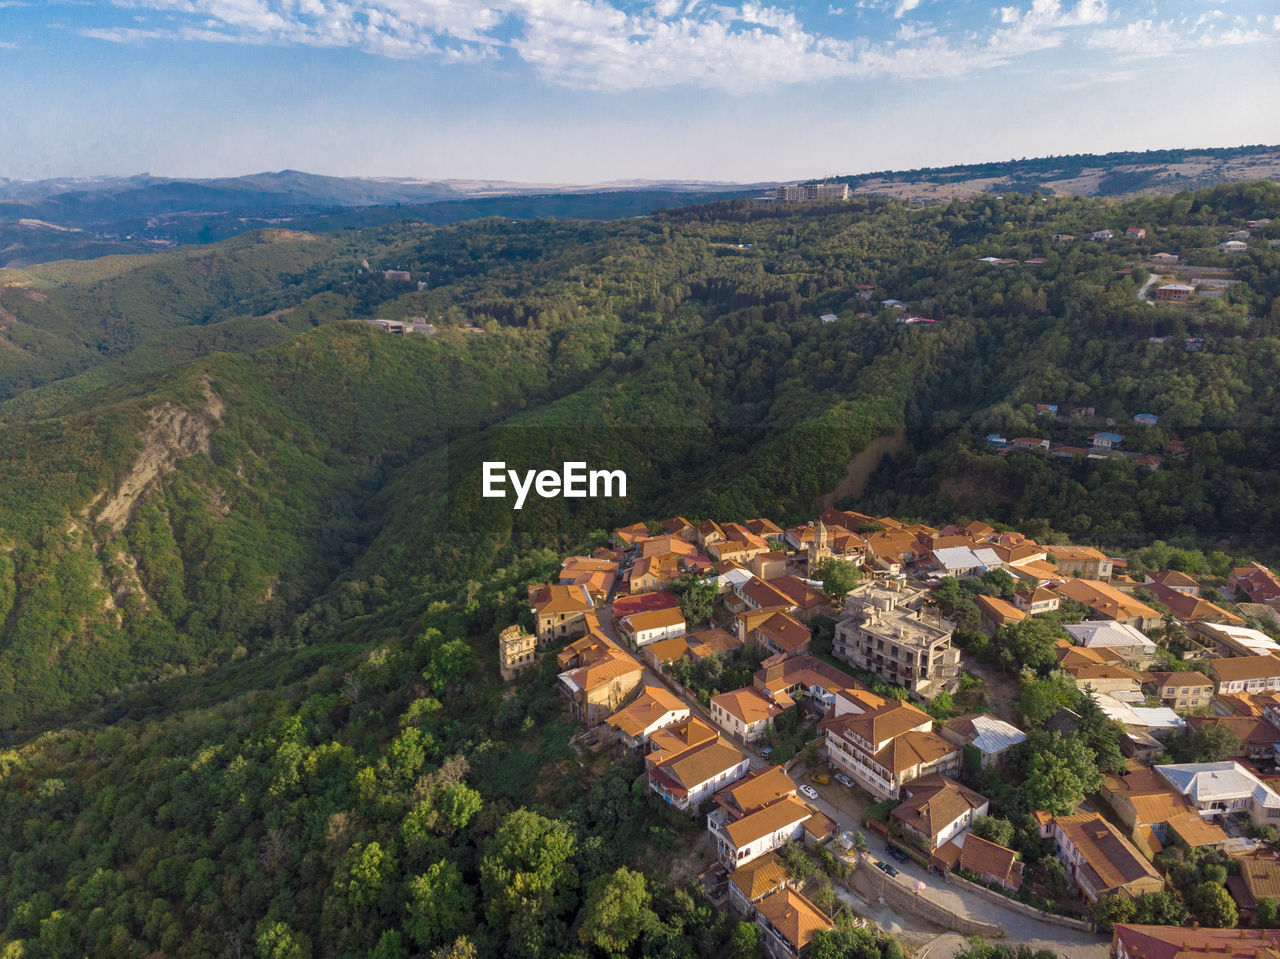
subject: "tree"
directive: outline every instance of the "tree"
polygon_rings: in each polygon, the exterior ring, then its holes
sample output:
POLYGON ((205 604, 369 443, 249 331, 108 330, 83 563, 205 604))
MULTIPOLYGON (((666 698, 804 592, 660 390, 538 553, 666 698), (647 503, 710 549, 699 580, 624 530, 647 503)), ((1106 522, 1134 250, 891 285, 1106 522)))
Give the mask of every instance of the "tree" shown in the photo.
POLYGON ((284 922, 274 922, 264 925, 260 930, 255 944, 257 959, 311 959, 312 951, 308 938, 297 934, 284 922))
POLYGON ((671 589, 680 598, 681 612, 685 619, 692 623, 704 623, 710 620, 718 594, 715 582, 692 573, 687 573, 673 583, 671 589))
POLYGON ((730 937, 730 954, 733 959, 755 959, 759 946, 759 937, 756 926, 751 923, 739 921, 736 925, 730 937))
POLYGON ((860 581, 861 575, 855 564, 831 557, 820 561, 814 573, 814 578, 822 583, 824 593, 836 604, 841 604, 844 598, 860 581))
POLYGON ((554 931, 553 926, 572 903, 578 888, 577 871, 570 861, 577 845, 569 825, 522 808, 508 814, 495 835, 486 843, 480 866, 481 885, 486 901, 486 916, 494 929, 509 936, 515 953, 531 957, 542 954, 554 931))
POLYGON ((1223 885, 1210 881, 1206 881, 1194 887, 1189 897, 1189 904, 1192 914, 1204 926, 1212 928, 1230 928, 1235 926, 1239 919, 1237 906, 1223 885))
POLYGON ((431 865, 424 874, 412 878, 408 884, 407 919, 403 927, 405 933, 419 946, 425 949, 447 942, 470 930, 474 903, 474 892, 465 882, 456 865, 452 861, 444 860, 431 865))
POLYGON ((1062 707, 1071 708, 1077 705, 1079 695, 1070 677, 1056 673, 1045 679, 1035 679, 1028 675, 1023 677, 1022 690, 1019 699, 1019 709, 1030 728, 1040 727, 1062 707))
POLYGON ((1103 896, 1091 906, 1092 915, 1099 931, 1109 934, 1117 923, 1127 923, 1133 920, 1137 912, 1137 906, 1134 900, 1126 896, 1119 895, 1103 896))
POLYGON ((614 953, 625 952, 640 935, 657 921, 657 917, 649 907, 650 898, 644 875, 621 866, 611 875, 598 877, 588 885, 580 919, 578 935, 581 942, 614 953))
POLYGON ((1014 840, 1015 830, 1013 823, 1006 819, 993 816, 981 816, 976 819, 971 827, 974 835, 1010 849, 1014 840))
POLYGON ((1239 752, 1241 744, 1237 736, 1224 723, 1205 723, 1196 725, 1188 741, 1188 749, 1191 755, 1190 762, 1217 762, 1227 760, 1239 752))
POLYGON ((1255 909, 1254 926, 1261 928, 1275 928, 1278 916, 1277 899, 1267 897, 1258 901, 1255 909))
POLYGON ((1101 786, 1102 776, 1097 768, 1094 754, 1083 741, 1075 737, 1067 738, 1056 732, 1046 734, 1037 730, 1028 740, 1026 746, 1031 758, 1028 763, 1024 790, 1030 810, 1045 810, 1056 816, 1070 814, 1078 801, 1101 786))

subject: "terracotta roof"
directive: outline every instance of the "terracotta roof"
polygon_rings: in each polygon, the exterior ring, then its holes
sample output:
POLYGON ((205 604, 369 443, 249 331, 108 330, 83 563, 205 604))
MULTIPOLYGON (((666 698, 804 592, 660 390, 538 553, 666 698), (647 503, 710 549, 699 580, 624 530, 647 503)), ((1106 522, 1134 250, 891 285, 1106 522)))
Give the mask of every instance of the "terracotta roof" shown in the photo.
POLYGON ((1065 640, 1060 640, 1055 645, 1056 655, 1058 663, 1063 669, 1067 669, 1089 665, 1102 665, 1117 664, 1123 662, 1123 656, 1112 647, 1075 647, 1065 640))
POLYGON ((1159 687, 1169 686, 1188 687, 1213 687, 1212 679, 1204 674, 1194 671, 1158 672, 1150 672, 1144 673, 1144 681, 1159 687))
POLYGON ((1239 859, 1240 874, 1247 887, 1256 899, 1270 898, 1280 900, 1280 861, 1273 859, 1239 859))
POLYGON ((1112 619, 1124 619, 1138 617, 1145 619, 1157 619, 1161 616, 1157 611, 1107 584, 1099 581, 1079 579, 1060 582, 1053 587, 1061 596, 1083 603, 1102 615, 1112 619))
POLYGON ((1234 657, 1219 659, 1211 659, 1209 663, 1212 670, 1222 682, 1233 682, 1267 678, 1280 675, 1280 654, 1265 654, 1267 655, 1234 657))
POLYGON ((642 671, 642 665, 621 649, 611 646, 599 658, 587 665, 571 671, 569 675, 570 680, 585 692, 589 692, 630 673, 642 671))
POLYGON ((794 606, 802 610, 821 606, 830 602, 826 594, 820 590, 810 586, 794 575, 789 575, 770 581, 769 585, 785 595, 794 606))
POLYGON ((672 534, 677 534, 685 529, 693 529, 692 524, 682 516, 675 516, 661 521, 662 528, 672 534))
POLYGON ((1183 587, 1199 588, 1200 584, 1194 579, 1181 571, 1173 570, 1165 570, 1149 574, 1148 578, 1152 583, 1171 588, 1183 587))
POLYGON ((751 813, 788 795, 794 796, 797 790, 796 784, 781 766, 771 765, 747 776, 721 791, 717 796, 722 796, 736 809, 744 813, 751 813))
POLYGON ((747 901, 752 902, 775 890, 789 879, 789 873, 775 852, 770 852, 739 867, 730 875, 729 880, 740 890, 747 901))
POLYGON ((1021 886, 1023 866, 1014 851, 977 836, 970 832, 960 850, 959 865, 963 868, 979 874, 992 876, 1005 881, 1015 889, 1021 886))
POLYGON ((777 612, 760 623, 754 628, 775 646, 785 652, 797 652, 810 643, 812 636, 810 629, 783 612, 777 612))
POLYGON ((649 533, 647 528, 644 523, 637 523, 628 526, 619 528, 614 531, 615 537, 622 542, 628 544, 632 544, 638 541, 649 537, 649 533))
POLYGON ((1194 621, 1210 620, 1243 626, 1246 620, 1207 600, 1157 584, 1153 583, 1146 587, 1156 599, 1168 606, 1173 615, 1183 620, 1194 621))
POLYGON ((659 730, 650 737, 651 752, 645 757, 648 765, 653 766, 666 761, 700 744, 717 738, 719 734, 716 729, 696 716, 690 718, 659 730))
POLYGON ((1029 605, 1037 604, 1043 602, 1060 601, 1060 597, 1050 589, 1043 587, 1036 587, 1028 589, 1024 589, 1017 592, 1016 596, 1020 598, 1029 605))
POLYGON ((1028 613, 1001 599, 984 595, 978 595, 973 598, 979 609, 1002 624, 1021 622, 1028 617, 1028 613))
POLYGON ((1227 728, 1245 747, 1280 743, 1280 730, 1264 719, 1246 716, 1191 716, 1186 720, 1193 728, 1216 727, 1227 728))
POLYGON ((739 849, 790 826, 800 824, 811 816, 812 812, 806 804, 793 796, 786 796, 747 815, 740 819, 725 826, 723 830, 735 847, 739 849))
MULTIPOLYGON (((1228 837, 1224 830, 1217 824, 1207 821, 1194 809, 1169 818, 1166 823, 1189 847, 1195 847, 1225 843, 1228 837)), ((1280 870, 1273 865, 1272 873, 1280 875, 1280 870)))
POLYGON ((740 648, 744 645, 737 637, 725 630, 717 627, 703 630, 686 635, 691 651, 696 657, 701 658, 713 655, 723 655, 740 648))
POLYGON ((1142 675, 1133 670, 1123 666, 1111 664, 1086 664, 1075 666, 1063 665, 1064 670, 1071 674, 1076 680, 1081 681, 1095 679, 1126 679, 1141 683, 1142 675))
POLYGON ((796 891, 786 888, 765 898, 758 903, 757 910, 780 935, 798 952, 806 948, 817 931, 832 929, 832 921, 805 897, 796 891))
POLYGON ((663 687, 645 685, 639 697, 607 719, 606 723, 633 738, 645 732, 672 712, 681 712, 688 717, 690 708, 663 687))
POLYGON ((918 832, 935 840, 940 832, 962 816, 969 815, 986 805, 988 800, 976 792, 941 774, 932 774, 917 779, 907 784, 903 789, 909 796, 892 810, 890 815, 918 832))
POLYGON ((615 599, 612 608, 615 618, 619 620, 627 616, 646 611, 674 608, 679 608, 681 600, 674 594, 667 590, 663 590, 615 599))
POLYGON ((793 604, 789 596, 758 577, 753 576, 750 580, 745 583, 739 591, 742 596, 760 609, 779 608, 791 608, 793 604))
POLYGON ((673 792, 686 794, 693 789, 736 766, 747 758, 740 750, 725 738, 718 735, 715 739, 702 743, 657 764, 651 768, 650 775, 664 781, 673 792))
POLYGON ((780 714, 784 711, 753 687, 743 688, 720 694, 710 699, 710 703, 714 706, 718 705, 727 713, 748 726, 780 714))
POLYGON ((697 552, 697 547, 685 539, 672 534, 666 534, 643 541, 640 545, 640 556, 647 558, 665 558, 669 556, 683 556, 692 555, 697 552))
POLYGON ((660 609, 630 614, 620 622, 626 628, 633 633, 654 629, 663 629, 686 624, 681 609, 677 608, 660 609))
POLYGON ((1089 560, 1102 561, 1108 559, 1107 555, 1093 547, 1058 544, 1045 547, 1057 560, 1065 559, 1079 561, 1089 560))
POLYGON ((762 668, 753 675, 753 685, 770 693, 780 690, 785 690, 798 685, 808 690, 815 686, 819 686, 833 693, 839 690, 866 689, 861 683, 850 675, 810 655, 788 656, 779 654, 764 661, 762 668))
POLYGON ((877 763, 897 775, 919 765, 933 763, 952 753, 957 752, 957 747, 931 732, 921 732, 911 731, 898 736, 872 757, 877 763))
POLYGON ((690 651, 689 634, 684 636, 674 637, 657 641, 646 646, 644 652, 646 657, 653 657, 653 661, 661 664, 682 659, 690 651))
POLYGON ((594 604, 585 589, 581 586, 555 585, 535 585, 529 587, 529 601, 536 614, 581 612, 591 609, 594 604))
POLYGON ((1280 953, 1280 929, 1218 929, 1171 926, 1116 924, 1113 941, 1121 945, 1128 956, 1144 959, 1193 959, 1217 954, 1222 959, 1275 959, 1280 953))
POLYGON ((1083 858, 1082 868, 1089 871, 1099 894, 1116 889, 1136 880, 1147 878, 1162 881, 1160 874, 1126 841, 1114 827, 1095 812, 1055 818, 1054 822, 1080 853, 1083 858))
POLYGON ((772 536, 777 537, 782 535, 783 530, 772 521, 766 518, 750 519, 744 524, 748 530, 757 535, 764 537, 772 536))
POLYGON ((843 733, 847 732, 861 737, 875 748, 881 743, 902 735, 927 723, 931 725, 932 720, 926 713, 911 705, 899 700, 888 701, 859 690, 855 692, 856 699, 867 709, 862 713, 849 713, 824 719, 822 726, 843 733))

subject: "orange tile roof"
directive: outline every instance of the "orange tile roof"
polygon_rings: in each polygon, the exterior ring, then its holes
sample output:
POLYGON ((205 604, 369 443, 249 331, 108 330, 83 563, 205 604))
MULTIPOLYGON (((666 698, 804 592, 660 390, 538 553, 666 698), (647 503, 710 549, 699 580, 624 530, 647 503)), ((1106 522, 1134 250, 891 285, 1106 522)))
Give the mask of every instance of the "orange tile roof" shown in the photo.
POLYGON ((801 650, 810 643, 812 636, 810 629, 785 613, 777 612, 757 625, 755 629, 774 645, 785 652, 795 652, 801 650))
POLYGON ((652 750, 645 758, 648 765, 652 766, 666 761, 698 745, 717 738, 719 734, 716 729, 696 716, 687 719, 660 730, 651 736, 650 743, 652 750))
POLYGON ((1191 621, 1217 621, 1239 626, 1246 624, 1244 619, 1207 600, 1167 587, 1155 583, 1146 585, 1148 590, 1158 600, 1168 606, 1171 612, 1180 619, 1191 621))
POLYGON ((810 586, 794 575, 789 575, 770 581, 770 585, 789 599, 791 604, 802 610, 817 607, 831 602, 826 595, 820 590, 810 586))
POLYGON ((1280 654, 1271 653, 1266 655, 1234 657, 1209 660, 1210 668, 1222 682, 1233 682, 1267 678, 1280 675, 1280 654))
POLYGON ((645 732, 672 712, 682 713, 688 717, 690 709, 678 698, 662 687, 645 685, 639 697, 630 704, 606 719, 606 723, 633 738, 645 732))
POLYGON ((1104 561, 1108 559, 1107 555, 1093 547, 1056 544, 1045 548, 1059 560, 1063 559, 1080 561, 1087 560, 1095 560, 1104 561))
POLYGON ((633 544, 650 536, 647 528, 644 523, 636 523, 629 526, 618 528, 615 532, 615 537, 620 541, 626 544, 633 544))
POLYGON ((744 644, 737 637, 725 630, 717 627, 703 630, 685 635, 689 643, 691 652, 699 658, 715 655, 722 655, 740 649, 744 644))
POLYGON ((798 952, 806 949, 816 932, 833 928, 831 919, 801 894, 788 888, 764 898, 757 906, 758 911, 779 934, 798 952))
POLYGON ((999 598, 983 595, 976 595, 974 599, 975 604, 984 612, 1002 624, 1015 623, 1028 619, 1029 613, 999 598))
POLYGON ((1080 579, 1066 581, 1056 584, 1053 588, 1062 596, 1082 603, 1101 615, 1117 620, 1135 617, 1157 619, 1161 616, 1157 611, 1107 584, 1099 581, 1080 579))
MULTIPOLYGON (((1218 845, 1226 842, 1228 836, 1219 825, 1207 821, 1195 810, 1193 809, 1168 819, 1168 826, 1191 848, 1208 845, 1218 845)), ((1280 872, 1273 863, 1272 873, 1280 880, 1280 872)))
POLYGON ((761 609, 778 608, 790 608, 794 605, 789 596, 765 581, 754 576, 740 588, 739 592, 757 608, 761 609))
POLYGON ((624 651, 612 646, 598 659, 571 672, 569 678, 587 694, 620 677, 642 671, 642 665, 624 651))
POLYGON ((793 796, 787 796, 755 811, 734 822, 727 824, 724 828, 725 833, 736 848, 740 849, 789 826, 800 824, 811 816, 812 812, 806 804, 793 796))
POLYGON ((748 902, 753 902, 765 895, 773 892, 789 880, 789 873, 775 852, 770 852, 739 867, 728 878, 741 892, 748 902))
POLYGON ((686 623, 679 607, 646 611, 632 614, 622 619, 622 625, 633 633, 637 633, 648 630, 669 628, 686 623))
POLYGON ((851 692, 857 700, 866 705, 866 711, 862 713, 849 713, 824 719, 822 725, 843 733, 853 734, 872 744, 872 748, 932 722, 927 714, 906 702, 898 700, 888 701, 861 690, 851 692))
POLYGON ((987 805, 988 800, 976 792, 941 774, 932 774, 917 779, 904 786, 904 790, 909 796, 890 812, 892 818, 899 820, 919 833, 935 840, 940 832, 958 819, 987 805))
POLYGON ((1113 941, 1121 945, 1127 955, 1144 959, 1194 959, 1216 955, 1221 959, 1274 959, 1280 955, 1280 929, 1220 929, 1128 924, 1116 924, 1113 941))
POLYGON ((678 787, 674 791, 679 792, 682 788, 686 793, 736 766, 748 757, 724 737, 718 736, 714 739, 697 745, 682 753, 651 766, 650 774, 678 787))
POLYGON ((877 763, 897 775, 917 766, 937 762, 949 754, 959 752, 957 747, 931 732, 923 732, 911 731, 898 736, 872 757, 877 763))
POLYGON ((748 726, 780 714, 784 711, 752 687, 744 687, 740 689, 719 694, 709 700, 713 706, 718 705, 726 712, 748 726))
POLYGON ((593 608, 593 601, 581 586, 557 585, 534 585, 529 587, 529 602, 537 614, 582 612, 593 608))
POLYGON ((1023 865, 1018 859, 1014 851, 969 833, 960 852, 959 863, 962 868, 984 875, 994 876, 1010 884, 1016 889, 1021 885, 1023 865))
POLYGON ((1097 813, 1093 812, 1063 817, 1055 817, 1054 821, 1083 857, 1082 867, 1093 873, 1092 878, 1099 894, 1116 889, 1134 881, 1146 878, 1163 882, 1162 877, 1120 834, 1115 828, 1097 813))
POLYGON ((797 790, 796 784, 781 766, 771 765, 747 776, 721 791, 719 795, 724 797, 736 809, 744 813, 751 813, 788 795, 794 796, 797 790))
POLYGON ((657 641, 646 646, 644 652, 646 657, 653 657, 651 661, 661 664, 683 659, 690 649, 689 635, 657 641))

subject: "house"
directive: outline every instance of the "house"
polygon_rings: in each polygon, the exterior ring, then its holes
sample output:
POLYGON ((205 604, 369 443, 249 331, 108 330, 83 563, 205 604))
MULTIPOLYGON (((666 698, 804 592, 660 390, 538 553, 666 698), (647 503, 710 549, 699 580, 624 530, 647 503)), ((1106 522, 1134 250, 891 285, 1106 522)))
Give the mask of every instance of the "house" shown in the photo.
POLYGON ((819 725, 824 737, 829 761, 879 799, 896 799, 903 785, 922 776, 937 772, 954 775, 960 771, 960 748, 931 732, 932 720, 926 713, 903 701, 889 700, 861 690, 837 691, 832 707, 819 725))
POLYGON ((649 741, 649 751, 644 758, 648 768, 672 758, 698 745, 714 740, 720 735, 714 727, 695 716, 657 730, 651 734, 649 741))
MULTIPOLYGON (((680 810, 696 807, 702 800, 709 798, 718 790, 744 776, 749 771, 750 759, 728 740, 718 735, 671 755, 665 756, 648 765, 649 788, 667 803, 680 810)), ((665 742, 654 736, 654 743, 665 742)), ((646 761, 655 758, 652 752, 646 761)))
POLYGON ((522 670, 535 665, 536 648, 537 644, 535 635, 526 633, 517 625, 513 624, 503 629, 499 635, 499 652, 500 674, 504 681, 510 682, 522 670))
POLYGON ((1040 825, 1040 836, 1053 841, 1054 851, 1080 896, 1093 903, 1105 896, 1120 895, 1135 899, 1148 892, 1155 893, 1163 891, 1164 879, 1138 851, 1108 822, 1095 812, 1057 817, 1038 811, 1035 816, 1040 825))
POLYGON ((688 644, 687 652, 691 660, 699 662, 711 656, 725 657, 735 655, 743 646, 742 640, 718 626, 688 634, 684 637, 688 644))
POLYGON ((748 611, 785 611, 791 609, 791 601, 789 596, 753 574, 750 578, 737 580, 732 587, 733 596, 727 598, 728 606, 735 612, 748 611))
POLYGON ((941 846, 969 829, 974 819, 988 813, 989 801, 983 796, 942 774, 931 774, 915 780, 902 787, 906 798, 890 812, 890 819, 908 835, 913 837, 932 854, 941 846))
POLYGON ((628 526, 616 529, 611 537, 613 542, 619 549, 634 546, 643 540, 649 538, 650 533, 645 523, 635 523, 628 526))
POLYGON ((1247 249, 1247 244, 1240 240, 1229 240, 1222 243, 1218 244, 1217 248, 1224 253, 1236 254, 1245 252, 1247 249))
POLYGON ((1011 444, 1012 448, 1016 450, 1028 451, 1035 449, 1039 449, 1050 450, 1051 442, 1047 439, 1023 436, 1015 438, 1011 444))
POLYGON ((792 704, 788 698, 781 701, 787 705, 781 705, 768 698, 760 691, 752 686, 716 695, 710 699, 710 712, 712 720, 722 729, 744 742, 756 741, 764 736, 773 719, 792 704))
POLYGON ((1061 598, 1051 590, 1043 587, 1034 587, 1020 590, 1015 593, 1014 604, 1017 608, 1034 616, 1060 608, 1061 598))
POLYGON ((770 581, 786 575, 787 558, 786 553, 780 550, 773 550, 763 553, 759 553, 751 558, 747 567, 761 580, 770 581))
POLYGON ((1264 655, 1271 653, 1280 653, 1280 644, 1261 631, 1246 627, 1222 623, 1211 623, 1203 620, 1193 623, 1195 633, 1213 649, 1224 657, 1242 657, 1264 655))
POLYGON ((1151 255, 1150 260, 1158 264, 1164 264, 1168 265, 1177 263, 1179 259, 1178 255, 1165 252, 1161 252, 1151 255))
MULTIPOLYGON (((1259 901, 1265 898, 1280 901, 1280 860, 1270 856, 1255 858, 1238 858, 1239 873, 1228 877, 1226 886, 1239 908, 1242 924, 1253 919, 1259 901)), ((1280 949, 1276 949, 1274 954, 1280 954, 1280 949)))
MULTIPOLYGON (((1117 817, 1142 852, 1151 859, 1170 840, 1169 825, 1189 814, 1198 817, 1195 807, 1162 776, 1150 767, 1130 760, 1126 773, 1105 775, 1100 792, 1101 797, 1114 811, 1117 817)), ((1219 828, 1213 838, 1226 838, 1219 828)))
POLYGON ((398 270, 384 270, 383 275, 384 279, 393 282, 410 282, 411 276, 408 271, 398 270))
POLYGON ((545 644, 553 639, 582 635, 587 629, 586 614, 594 609, 595 604, 585 586, 539 585, 529 587, 528 594, 539 644, 545 644))
POLYGON ((775 612, 754 626, 749 633, 751 639, 763 645, 774 654, 793 655, 807 652, 812 638, 812 633, 810 629, 784 612, 775 612))
POLYGON ((1186 574, 1175 570, 1166 570, 1144 575, 1144 586, 1153 584, 1188 594, 1195 597, 1199 597, 1201 588, 1199 583, 1194 579, 1186 574))
POLYGON ((1183 442, 1176 440, 1168 440, 1163 445, 1163 452, 1167 455, 1175 459, 1184 460, 1188 457, 1189 453, 1188 447, 1183 442))
POLYGON ((980 757, 979 764, 982 769, 994 762, 998 762, 1011 748, 1027 740, 1026 733, 991 714, 967 714, 950 719, 940 727, 939 733, 945 740, 963 748, 972 748, 980 757))
POLYGON ((696 541, 697 535, 696 529, 684 516, 675 516, 661 521, 661 525, 665 533, 669 535, 677 536, 691 543, 696 541))
POLYGON ((1141 630, 1150 630, 1159 627, 1162 621, 1161 613, 1101 581, 1088 579, 1072 579, 1057 584, 1052 587, 1061 597, 1079 602, 1089 607, 1097 617, 1133 626, 1141 630))
POLYGON ((769 581, 769 585, 783 594, 790 600, 792 607, 790 615, 806 624, 817 616, 829 614, 832 610, 831 601, 817 585, 793 575, 787 575, 769 581))
POLYGON ((1156 653, 1156 644, 1134 626, 1112 621, 1088 621, 1063 627, 1080 646, 1088 648, 1108 648, 1116 652, 1126 662, 1144 662, 1153 659, 1156 653))
POLYGON ((1223 820, 1232 815, 1247 815, 1255 826, 1280 824, 1280 795, 1237 762, 1229 760, 1220 762, 1162 765, 1154 767, 1170 784, 1194 806, 1202 817, 1209 820, 1223 820))
POLYGON ((1124 666, 1116 664, 1092 664, 1072 665, 1060 664, 1063 671, 1072 677, 1077 688, 1082 692, 1092 692, 1096 694, 1129 693, 1139 693, 1141 686, 1141 674, 1124 666))
POLYGON ((980 629, 990 637, 994 637, 1003 626, 1016 624, 1028 618, 1029 614, 1016 606, 998 598, 979 594, 972 599, 981 613, 980 629))
POLYGON ((1249 566, 1233 569, 1228 577, 1227 588, 1232 592, 1245 594, 1251 602, 1280 607, 1280 578, 1268 568, 1257 562, 1251 562, 1249 566))
POLYGON ((1008 445, 1009 441, 999 433, 991 433, 986 435, 985 439, 988 445, 996 449, 1004 449, 1008 445))
POLYGON ((708 815, 707 827, 713 838, 721 863, 730 870, 776 850, 803 835, 805 822, 815 813, 807 804, 794 796, 786 796, 736 820, 728 821, 723 810, 717 809, 708 815))
POLYGON ((756 923, 762 929, 765 948, 771 959, 797 959, 804 956, 815 933, 833 928, 832 920, 799 892, 787 887, 761 900, 756 907, 756 923))
POLYGON ((682 636, 687 632, 687 625, 682 610, 667 608, 657 610, 638 612, 624 617, 618 621, 619 632, 636 650, 657 641, 682 636))
POLYGON ((869 542, 856 532, 844 526, 828 524, 823 517, 819 519, 815 526, 813 536, 806 546, 806 569, 811 577, 826 559, 833 558, 849 562, 860 563, 868 553, 869 542))
POLYGON ((1240 744, 1231 757, 1255 761, 1273 762, 1277 755, 1277 748, 1280 744, 1280 731, 1266 719, 1242 716, 1194 716, 1187 719, 1189 726, 1196 730, 1212 727, 1228 730, 1240 744))
POLYGON ((638 749, 645 745, 655 731, 690 718, 691 712, 689 707, 663 687, 644 685, 639 696, 629 704, 608 718, 605 722, 616 731, 622 742, 631 749, 638 749))
POLYGON ((643 666, 619 647, 610 646, 598 657, 588 664, 560 673, 558 679, 561 692, 569 702, 572 715, 590 726, 594 726, 616 711, 642 681, 643 666))
POLYGON ((1213 603, 1194 595, 1158 584, 1154 583, 1147 587, 1148 591, 1159 601, 1168 606, 1172 615, 1179 620, 1186 622, 1211 621, 1240 627, 1244 626, 1245 620, 1213 603))
POLYGON ((932 559, 944 575, 959 578, 966 578, 980 575, 988 570, 1001 568, 1004 564, 994 550, 987 548, 972 548, 968 546, 956 546, 932 550, 932 559))
POLYGON ((835 694, 843 690, 866 689, 855 678, 832 666, 809 655, 788 656, 776 655, 764 661, 761 668, 753 674, 753 685, 775 703, 783 693, 793 701, 807 701, 810 709, 822 715, 834 704, 835 694))
POLYGON ((1052 417, 1056 417, 1059 407, 1055 404, 1036 404, 1034 408, 1036 415, 1047 415, 1052 417))
POLYGON ((660 591, 616 598, 612 606, 612 610, 615 620, 619 621, 635 614, 650 611, 680 609, 680 599, 673 593, 664 589, 660 591))
POLYGON ((1109 229, 1102 229, 1104 230, 1093 231, 1091 234, 1091 240, 1098 241, 1108 241, 1113 239, 1114 235, 1113 231, 1109 229))
POLYGON ((724 812, 726 822, 736 821, 780 800, 797 794, 797 785, 781 766, 770 765, 762 769, 749 773, 733 784, 719 791, 715 797, 717 804, 724 812))
POLYGON ((1051 238, 1054 244, 1058 244, 1072 241, 1076 239, 1074 235, 1063 233, 1054 233, 1051 238))
POLYGON ((1139 413, 1134 416, 1133 421, 1135 426, 1144 427, 1153 427, 1157 425, 1158 421, 1158 416, 1150 413, 1139 413))
POLYGON ((1217 694, 1280 689, 1280 654, 1268 653, 1264 655, 1209 659, 1210 674, 1215 681, 1217 694))
POLYGON ((1212 928, 1153 925, 1133 925, 1120 923, 1114 927, 1110 956, 1114 959, 1195 959, 1216 956, 1220 959, 1273 959, 1280 950, 1280 929, 1216 929, 1212 928))
POLYGON ((597 606, 604 604, 617 577, 620 565, 616 562, 592 557, 572 556, 562 562, 559 585, 584 586, 597 606))
POLYGON ((775 852, 769 853, 744 864, 729 874, 729 899, 731 907, 740 915, 754 917, 755 906, 759 901, 789 885, 791 876, 775 852))
POLYGON ((1103 431, 1090 435, 1089 439, 1092 447, 1096 450, 1108 450, 1113 449, 1121 444, 1124 438, 1123 435, 1109 431, 1103 431))
POLYGON ((864 581, 847 595, 845 605, 845 614, 837 623, 833 640, 833 656, 893 683, 906 686, 910 691, 925 698, 931 698, 957 682, 959 670, 959 651, 952 646, 953 625, 926 608, 926 596, 923 590, 912 589, 895 580, 888 583, 864 581))
POLYGON ((961 869, 977 875, 981 882, 999 884, 1011 892, 1015 892, 1022 886, 1023 864, 1017 859, 1017 853, 1005 847, 969 833, 960 847, 958 864, 961 869))
MULTIPOLYGON (((1112 577, 1114 563, 1109 557, 1096 548, 1083 546, 1062 545, 1052 545, 1047 548, 1052 555, 1052 560, 1063 573, 1088 579, 1106 580, 1112 577)), ((1117 434, 1106 434, 1113 436, 1117 434)))
POLYGON ((838 316, 835 314, 822 314, 819 318, 821 323, 825 325, 833 324, 838 320, 838 316))
POLYGON ((1155 295, 1157 300, 1168 301, 1188 301, 1196 289, 1192 286, 1179 283, 1168 283, 1156 288, 1155 295))
POLYGON ((1134 239, 1145 238, 1146 234, 1145 228, 1134 228, 1132 227, 1125 230, 1125 237, 1134 239))
POLYGON ((1214 687, 1213 681, 1201 673, 1192 671, 1178 671, 1174 672, 1149 672, 1144 675, 1143 688, 1158 698, 1162 704, 1177 711, 1191 710, 1209 706, 1211 701, 1214 687))
POLYGON ((673 553, 666 553, 658 555, 643 556, 637 559, 632 567, 624 575, 627 592, 632 595, 666 590, 681 576, 680 565, 681 556, 673 553))

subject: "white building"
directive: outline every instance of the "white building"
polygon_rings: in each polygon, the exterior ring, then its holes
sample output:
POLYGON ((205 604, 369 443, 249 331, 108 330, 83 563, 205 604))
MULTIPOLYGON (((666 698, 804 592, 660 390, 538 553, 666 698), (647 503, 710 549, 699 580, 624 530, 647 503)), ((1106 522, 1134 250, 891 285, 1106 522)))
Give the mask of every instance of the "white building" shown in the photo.
POLYGON ((1265 824, 1280 825, 1280 796, 1236 761, 1209 763, 1165 765, 1154 767, 1174 788, 1196 806, 1201 816, 1207 820, 1221 819, 1234 814, 1246 814, 1257 827, 1265 824))

